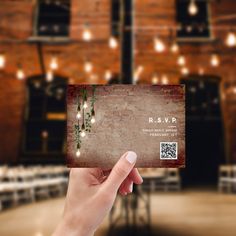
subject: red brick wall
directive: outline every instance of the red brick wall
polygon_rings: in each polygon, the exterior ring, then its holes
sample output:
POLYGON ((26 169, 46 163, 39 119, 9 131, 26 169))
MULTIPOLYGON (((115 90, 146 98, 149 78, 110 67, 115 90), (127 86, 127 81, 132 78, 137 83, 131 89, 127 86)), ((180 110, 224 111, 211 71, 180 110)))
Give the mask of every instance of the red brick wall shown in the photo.
MULTIPOLYGON (((27 76, 30 76, 41 73, 36 45, 26 41, 32 36, 33 16, 36 1, 26 0, 0 0, 0 50, 6 53, 7 64, 4 72, 0 72, 0 111, 0 133, 0 161, 17 161, 21 132, 21 127, 25 102, 25 89, 24 82, 15 80, 15 73, 18 63, 21 62, 27 76)), ((43 52, 46 68, 48 65, 53 51, 58 51, 59 67, 58 74, 71 78, 77 83, 105 83, 104 76, 105 69, 109 68, 116 74, 120 69, 120 58, 119 49, 112 50, 108 46, 108 39, 110 35, 110 0, 72 0, 72 7, 70 35, 70 43, 53 45, 43 44, 43 52), (93 41, 88 43, 81 40, 81 36, 84 23, 89 23, 93 34, 93 41), (83 72, 83 65, 85 58, 90 58, 94 65, 94 69, 92 77, 83 72)), ((158 33, 163 40, 169 39, 169 30, 163 30, 159 32, 155 29, 143 29, 145 28, 159 25, 175 27, 175 0, 141 0, 135 1, 136 51, 135 65, 144 65, 144 70, 139 79, 151 82, 151 76, 155 72, 168 74, 171 83, 178 83, 180 76, 179 68, 176 64, 177 56, 167 52, 160 54, 155 53, 153 49, 153 37, 158 33)), ((236 63, 235 49, 227 49, 224 45, 218 46, 221 57, 221 66, 216 69, 212 69, 209 64, 209 56, 215 50, 215 45, 210 42, 205 44, 196 45, 190 44, 182 44, 181 51, 187 56, 187 65, 192 73, 197 73, 200 66, 203 66, 207 74, 219 75, 223 79, 223 83, 235 83, 236 63)), ((230 155, 236 162, 236 108, 235 104, 236 96, 232 93, 232 89, 227 90, 223 89, 226 98, 222 103, 224 113, 226 130, 230 145, 230 155)), ((226 14, 235 14, 236 2, 231 0, 223 1, 210 1, 213 25, 223 24, 226 28, 232 24, 235 28, 236 22, 232 20, 217 24, 217 18, 226 14)), ((213 34, 215 38, 225 38, 226 31, 218 31, 213 34)))

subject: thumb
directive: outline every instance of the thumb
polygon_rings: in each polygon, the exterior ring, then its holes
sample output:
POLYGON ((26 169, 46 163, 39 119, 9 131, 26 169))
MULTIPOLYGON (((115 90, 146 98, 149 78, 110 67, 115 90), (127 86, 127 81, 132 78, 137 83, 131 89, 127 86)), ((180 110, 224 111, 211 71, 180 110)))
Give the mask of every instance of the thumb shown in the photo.
POLYGON ((132 151, 128 151, 122 156, 113 168, 109 176, 105 182, 104 183, 106 190, 107 191, 118 191, 119 188, 122 183, 127 177, 134 167, 135 164, 137 159, 137 155, 136 153, 132 151))

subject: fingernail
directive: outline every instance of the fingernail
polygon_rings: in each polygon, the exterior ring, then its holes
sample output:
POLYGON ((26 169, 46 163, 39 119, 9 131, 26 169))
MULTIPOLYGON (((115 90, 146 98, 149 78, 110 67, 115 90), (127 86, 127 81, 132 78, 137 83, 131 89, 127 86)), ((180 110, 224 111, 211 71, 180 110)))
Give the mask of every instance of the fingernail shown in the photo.
POLYGON ((130 164, 134 164, 136 162, 137 158, 137 154, 135 152, 131 151, 130 150, 126 156, 126 159, 130 164))
POLYGON ((133 189, 133 182, 129 187, 129 192, 132 193, 133 189))

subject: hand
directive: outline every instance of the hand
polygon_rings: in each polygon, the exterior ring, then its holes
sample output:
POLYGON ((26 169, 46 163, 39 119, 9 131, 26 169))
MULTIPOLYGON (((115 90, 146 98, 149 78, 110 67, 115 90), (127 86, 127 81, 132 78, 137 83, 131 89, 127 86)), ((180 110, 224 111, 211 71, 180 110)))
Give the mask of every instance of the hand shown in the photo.
POLYGON ((136 153, 130 151, 125 153, 111 170, 103 170, 99 168, 92 168, 71 169, 70 174, 69 183, 65 206, 62 221, 57 228, 53 235, 58 236, 64 235, 71 236, 92 236, 102 222, 107 213, 110 211, 114 202, 118 191, 123 195, 126 195, 132 192, 133 188, 133 183, 137 184, 141 184, 143 181, 137 169, 134 168, 137 157, 136 153))

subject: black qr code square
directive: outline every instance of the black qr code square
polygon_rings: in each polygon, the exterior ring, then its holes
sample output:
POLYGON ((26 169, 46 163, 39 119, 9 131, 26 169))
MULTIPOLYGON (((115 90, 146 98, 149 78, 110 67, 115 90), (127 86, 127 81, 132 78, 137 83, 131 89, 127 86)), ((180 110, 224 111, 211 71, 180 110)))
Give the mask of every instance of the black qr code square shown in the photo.
POLYGON ((178 152, 177 154, 178 147, 177 142, 160 142, 160 159, 167 160, 177 159, 177 156, 178 152))

